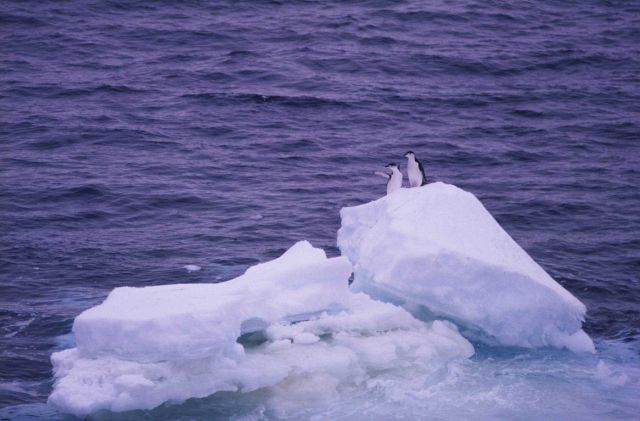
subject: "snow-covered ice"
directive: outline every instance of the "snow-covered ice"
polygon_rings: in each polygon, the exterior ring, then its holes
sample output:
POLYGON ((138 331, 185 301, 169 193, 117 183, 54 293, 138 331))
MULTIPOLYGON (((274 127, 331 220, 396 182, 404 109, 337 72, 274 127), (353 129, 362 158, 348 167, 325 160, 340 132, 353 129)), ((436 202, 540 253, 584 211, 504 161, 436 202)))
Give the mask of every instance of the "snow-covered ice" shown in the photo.
POLYGON ((200 271, 201 269, 201 267, 197 265, 193 264, 187 264, 189 265, 185 265, 184 268, 185 270, 186 268, 187 272, 191 272, 200 271))
POLYGON ((474 195, 455 186, 439 182, 417 188, 403 189, 372 202, 342 209, 338 243, 340 250, 354 265, 354 289, 365 292, 376 298, 402 305, 421 318, 445 317, 467 329, 468 333, 489 342, 509 346, 532 347, 552 346, 577 351, 594 352, 593 343, 582 329, 586 308, 582 303, 547 274, 502 228, 474 195))
POLYGON ((66 412, 82 415, 105 409, 115 411, 153 408, 165 402, 178 402, 195 397, 204 397, 220 391, 250 392, 262 388, 270 388, 275 408, 282 411, 320 399, 332 399, 344 385, 363 384, 375 378, 376 374, 395 366, 406 367, 418 366, 434 372, 453 361, 467 359, 474 352, 471 344, 459 334, 455 325, 445 321, 422 322, 400 307, 374 300, 362 293, 352 293, 347 286, 352 267, 345 257, 327 258, 322 250, 314 248, 307 242, 299 242, 277 259, 250 268, 238 278, 220 284, 184 284, 139 288, 117 288, 99 305, 85 311, 76 318, 73 329, 78 347, 52 354, 56 382, 48 402, 66 412))

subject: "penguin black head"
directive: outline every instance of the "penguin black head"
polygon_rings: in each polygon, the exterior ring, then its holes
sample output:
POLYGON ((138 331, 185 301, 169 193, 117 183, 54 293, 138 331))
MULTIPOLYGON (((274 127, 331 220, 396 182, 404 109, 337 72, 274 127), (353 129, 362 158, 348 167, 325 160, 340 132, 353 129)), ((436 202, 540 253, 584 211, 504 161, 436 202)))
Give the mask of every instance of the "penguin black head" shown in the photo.
POLYGON ((387 168, 398 168, 398 165, 395 163, 390 163, 385 166, 387 168))
POLYGON ((408 151, 404 154, 404 158, 405 157, 409 158, 407 157, 413 156, 415 159, 415 153, 412 151, 408 151))

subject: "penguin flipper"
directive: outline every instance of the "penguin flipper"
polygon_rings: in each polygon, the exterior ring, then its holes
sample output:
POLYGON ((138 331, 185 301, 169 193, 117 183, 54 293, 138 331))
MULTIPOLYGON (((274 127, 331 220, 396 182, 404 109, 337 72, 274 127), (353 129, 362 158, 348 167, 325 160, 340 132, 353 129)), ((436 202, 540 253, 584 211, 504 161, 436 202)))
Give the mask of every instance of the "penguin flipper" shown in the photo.
POLYGON ((420 172, 421 172, 422 178, 421 186, 423 186, 427 184, 427 181, 423 165, 422 165, 421 161, 417 160, 416 160, 418 164, 420 172))

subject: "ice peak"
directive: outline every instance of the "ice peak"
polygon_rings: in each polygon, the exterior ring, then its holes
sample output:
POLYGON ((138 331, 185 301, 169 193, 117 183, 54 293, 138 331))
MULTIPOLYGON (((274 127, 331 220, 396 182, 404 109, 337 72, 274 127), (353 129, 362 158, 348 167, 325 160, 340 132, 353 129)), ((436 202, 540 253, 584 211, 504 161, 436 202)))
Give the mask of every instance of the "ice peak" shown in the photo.
POLYGON ((474 195, 451 184, 437 182, 420 187, 402 190, 369 203, 341 209, 342 224, 338 234, 338 245, 355 267, 354 288, 367 292, 378 298, 420 306, 438 315, 453 319, 464 326, 480 331, 504 345, 530 347, 551 346, 564 347, 577 351, 593 351, 591 340, 576 340, 586 309, 582 303, 546 273, 504 230, 474 195))

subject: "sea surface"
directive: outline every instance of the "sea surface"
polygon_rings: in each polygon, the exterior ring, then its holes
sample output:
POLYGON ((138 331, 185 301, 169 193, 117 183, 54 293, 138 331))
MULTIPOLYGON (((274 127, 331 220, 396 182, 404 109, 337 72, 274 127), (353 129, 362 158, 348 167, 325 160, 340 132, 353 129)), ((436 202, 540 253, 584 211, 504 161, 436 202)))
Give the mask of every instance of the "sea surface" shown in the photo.
MULTIPOLYGON (((75 315, 100 302, 114 287, 222 281, 241 274, 249 265, 276 257, 298 240, 306 239, 335 256, 340 207, 367 202, 385 194, 384 180, 372 174, 391 161, 404 165, 403 153, 412 149, 424 163, 429 180, 450 182, 476 194, 498 221, 554 278, 589 307, 585 328, 595 341, 599 354, 583 360, 563 352, 477 349, 469 372, 450 390, 451 408, 478 412, 448 412, 446 403, 422 415, 427 418, 554 419, 629 419, 640 415, 640 156, 640 3, 636 1, 460 1, 79 1, 1 1, 0 8, 0 419, 62 419, 66 416, 45 404, 53 384, 50 353, 73 345, 71 327, 75 315), (475 407, 452 404, 477 390, 475 407), (188 264, 201 266, 201 271, 186 271, 188 264)), ((253 405, 260 397, 243 398, 232 394, 131 414, 131 419, 204 419, 237 417, 270 418, 269 410, 253 405)), ((415 419, 412 403, 395 402, 392 410, 359 412, 359 401, 310 414, 324 419, 394 417, 415 419)))

